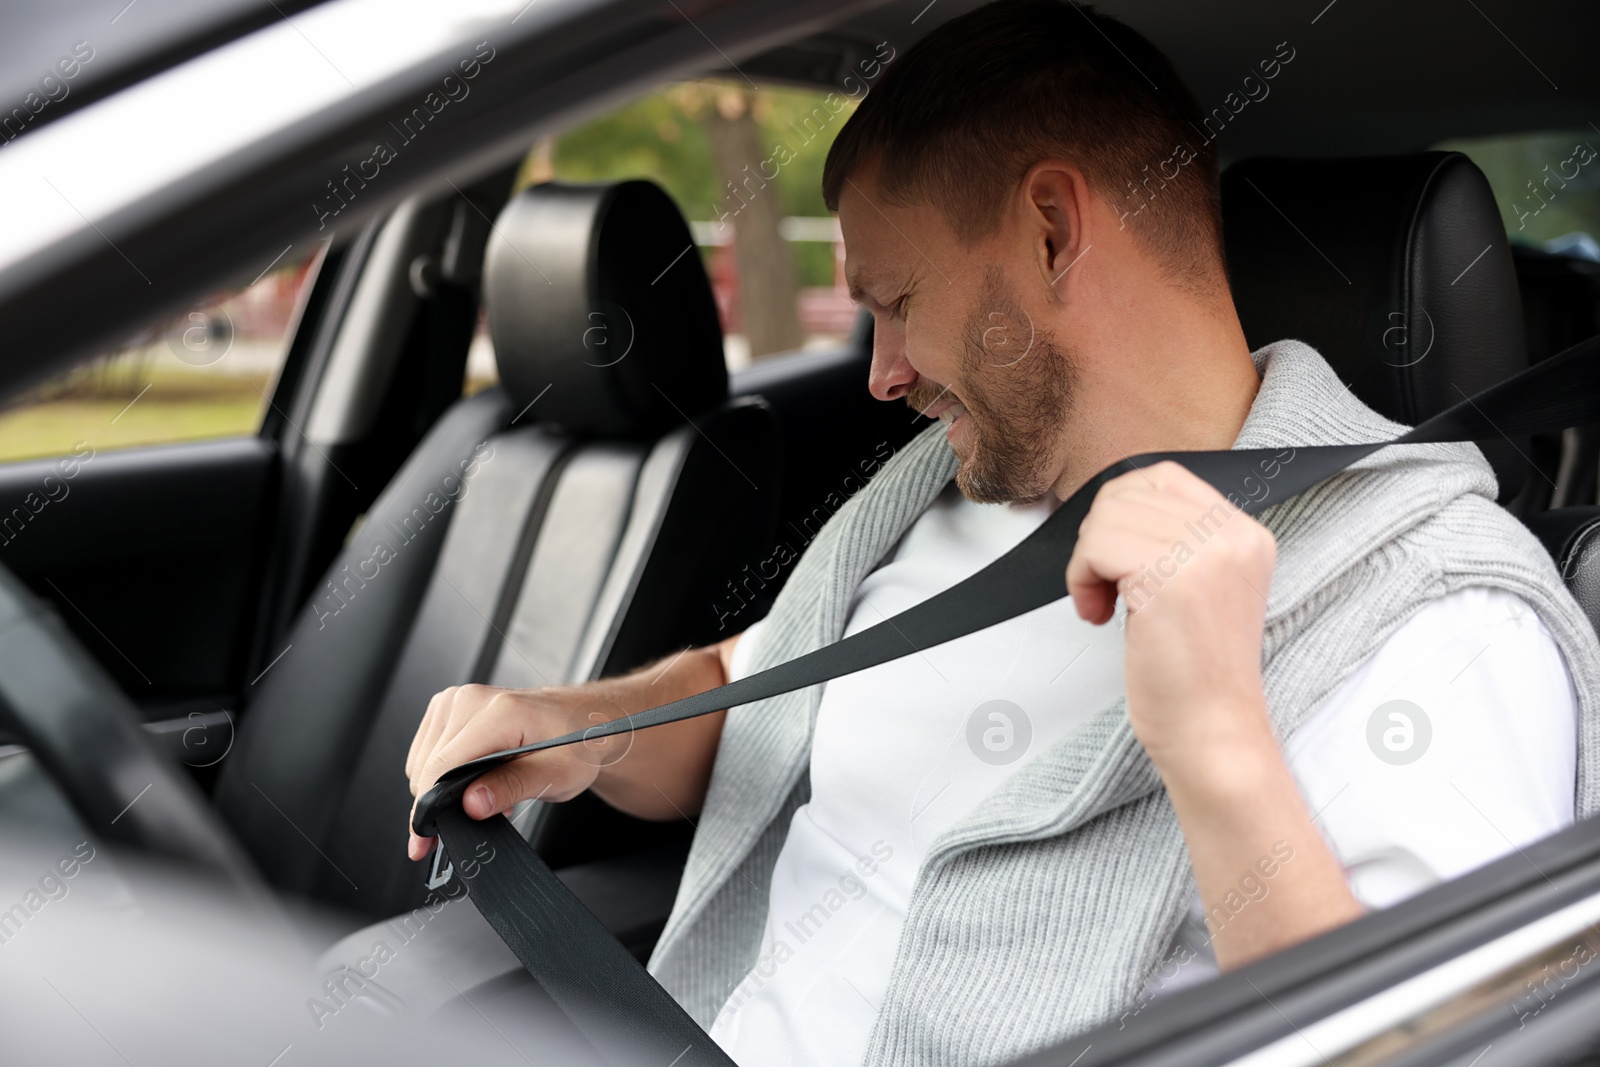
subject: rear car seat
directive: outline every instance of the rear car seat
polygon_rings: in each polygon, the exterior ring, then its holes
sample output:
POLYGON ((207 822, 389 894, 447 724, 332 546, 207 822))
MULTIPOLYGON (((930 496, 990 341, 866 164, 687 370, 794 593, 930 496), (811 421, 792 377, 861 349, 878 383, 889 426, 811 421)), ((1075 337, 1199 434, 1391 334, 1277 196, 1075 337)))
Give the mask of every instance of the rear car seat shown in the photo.
MULTIPOLYGON (((742 562, 759 559, 772 541, 782 450, 771 410, 758 398, 729 399, 716 306, 686 224, 666 193, 647 181, 602 186, 541 185, 514 198, 499 217, 486 255, 485 297, 501 383, 447 411, 369 510, 291 628, 286 653, 261 677, 219 781, 216 802, 271 884, 372 917, 395 915, 423 902, 429 870, 404 857, 405 820, 411 803, 402 764, 431 694, 467 681, 519 687, 578 681, 626 669, 717 636, 714 601, 742 562)), ((595 802, 551 820, 542 812, 530 822, 552 849, 604 837, 606 849, 566 847, 570 860, 624 853, 651 834, 595 802)))

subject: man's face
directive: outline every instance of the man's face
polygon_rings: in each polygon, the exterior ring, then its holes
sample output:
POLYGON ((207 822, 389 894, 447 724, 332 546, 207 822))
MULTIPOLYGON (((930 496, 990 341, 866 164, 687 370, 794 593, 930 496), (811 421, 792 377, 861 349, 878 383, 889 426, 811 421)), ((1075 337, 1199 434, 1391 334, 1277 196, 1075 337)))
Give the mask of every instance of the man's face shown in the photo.
POLYGON ((869 386, 879 400, 902 398, 916 411, 945 422, 947 438, 960 461, 956 484, 969 499, 980 502, 1031 501, 1049 490, 1061 471, 1063 428, 1073 393, 1075 358, 1043 325, 1049 313, 1042 294, 1026 293, 1031 264, 1027 241, 1003 224, 999 232, 971 247, 962 244, 938 210, 926 204, 895 208, 876 195, 870 166, 845 184, 838 210, 847 253, 846 272, 855 298, 875 316, 874 349, 869 386))

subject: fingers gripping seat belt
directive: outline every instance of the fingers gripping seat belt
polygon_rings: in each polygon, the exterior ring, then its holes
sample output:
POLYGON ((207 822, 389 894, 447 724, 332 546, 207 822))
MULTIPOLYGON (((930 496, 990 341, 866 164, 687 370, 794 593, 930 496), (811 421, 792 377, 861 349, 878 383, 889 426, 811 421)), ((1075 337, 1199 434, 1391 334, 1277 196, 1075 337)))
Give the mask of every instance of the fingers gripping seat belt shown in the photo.
POLYGON ((1122 460, 1091 478, 1023 542, 973 576, 880 624, 793 660, 705 692, 591 728, 482 757, 447 772, 417 804, 413 828, 422 836, 437 835, 457 855, 471 855, 481 841, 494 847, 495 863, 483 865, 467 890, 479 910, 531 974, 602 1054, 613 1063, 731 1067, 732 1062, 547 867, 502 815, 478 823, 465 815, 459 803, 468 785, 487 770, 526 754, 674 722, 765 699, 862 670, 973 633, 1065 597, 1064 574, 1081 525, 1101 485, 1120 474, 1168 460, 1179 462, 1251 514, 1296 495, 1390 444, 1440 443, 1514 437, 1600 421, 1600 336, 1580 343, 1428 419, 1392 441, 1334 446, 1143 454, 1122 460))

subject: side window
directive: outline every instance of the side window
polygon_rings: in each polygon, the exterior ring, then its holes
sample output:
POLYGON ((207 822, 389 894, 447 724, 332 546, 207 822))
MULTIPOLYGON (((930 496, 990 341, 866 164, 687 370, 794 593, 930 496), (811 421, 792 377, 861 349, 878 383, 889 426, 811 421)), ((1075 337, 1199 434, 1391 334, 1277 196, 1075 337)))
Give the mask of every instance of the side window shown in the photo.
POLYGON ((1600 132, 1589 128, 1562 133, 1543 133, 1442 142, 1437 148, 1464 152, 1487 176, 1499 207, 1511 242, 1600 261, 1600 150, 1600 132))
POLYGON ((0 412, 0 462, 160 444, 254 434, 258 429, 285 357, 299 302, 321 258, 315 253, 304 260, 278 263, 243 289, 219 293, 169 321, 129 339, 124 345, 78 366, 12 399, 0 412))

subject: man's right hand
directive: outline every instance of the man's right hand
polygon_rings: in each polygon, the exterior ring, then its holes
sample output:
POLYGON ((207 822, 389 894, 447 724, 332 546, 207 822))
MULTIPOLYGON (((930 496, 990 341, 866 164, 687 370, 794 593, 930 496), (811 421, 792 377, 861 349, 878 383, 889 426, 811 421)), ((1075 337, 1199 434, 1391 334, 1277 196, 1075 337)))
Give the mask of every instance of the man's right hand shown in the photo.
MULTIPOLYGON (((481 685, 462 685, 440 691, 431 700, 407 756, 406 769, 414 798, 423 795, 444 772, 480 756, 571 732, 624 714, 620 709, 602 719, 607 703, 578 688, 554 687, 531 690, 504 689, 481 685)), ((462 808, 470 818, 484 819, 498 813, 507 814, 524 799, 568 800, 591 788, 608 753, 629 738, 623 737, 565 746, 521 757, 488 772, 471 785, 462 799, 462 808)), ((414 861, 427 857, 433 842, 409 833, 408 854, 414 861)))
MULTIPOLYGON (((519 690, 468 684, 447 689, 433 696, 408 753, 405 767, 413 797, 422 796, 447 770, 491 753, 578 731, 725 684, 736 636, 713 646, 690 650, 630 675, 581 685, 519 690)), ((476 820, 508 812, 524 800, 566 801, 590 789, 613 806, 638 818, 664 820, 688 817, 699 810, 709 781, 724 715, 717 713, 649 730, 581 742, 524 756, 485 773, 463 795, 462 809, 476 820)), ((434 843, 409 831, 407 853, 414 861, 427 857, 434 843)))

